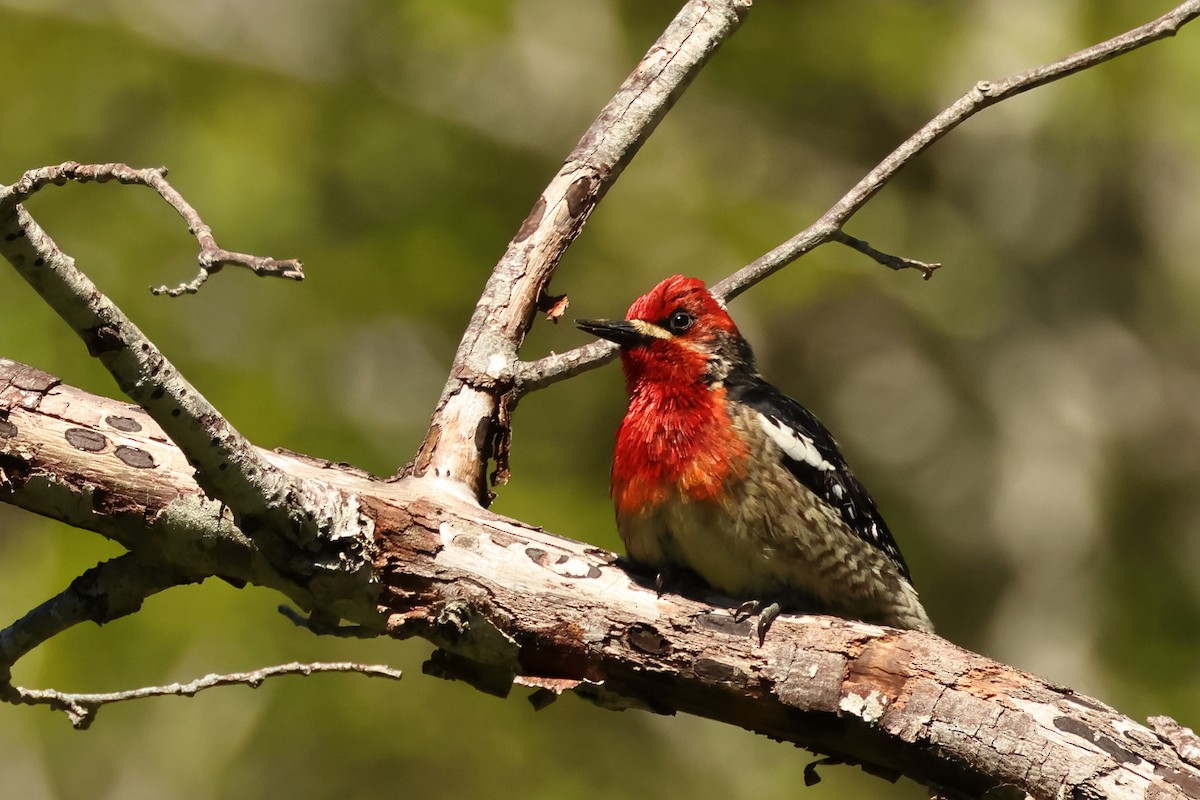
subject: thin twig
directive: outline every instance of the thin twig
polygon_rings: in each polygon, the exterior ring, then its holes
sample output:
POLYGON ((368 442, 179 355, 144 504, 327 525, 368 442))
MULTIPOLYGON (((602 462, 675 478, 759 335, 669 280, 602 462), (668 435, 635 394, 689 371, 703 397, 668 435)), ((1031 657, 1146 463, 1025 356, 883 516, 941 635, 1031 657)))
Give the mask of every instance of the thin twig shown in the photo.
POLYGON ((532 362, 520 362, 518 372, 517 392, 521 394, 529 393, 595 368, 616 358, 619 348, 613 343, 606 341, 596 341, 562 353, 555 353, 532 362))
POLYGON ((244 685, 256 688, 269 678, 284 675, 307 675, 330 672, 346 672, 398 680, 402 677, 401 671, 384 665, 372 665, 349 662, 323 662, 305 663, 294 662, 241 673, 211 674, 187 683, 145 687, 108 693, 69 693, 51 689, 28 689, 12 686, 15 696, 3 698, 15 704, 32 705, 44 705, 65 712, 76 729, 86 729, 91 725, 103 705, 152 697, 171 696, 190 697, 204 690, 221 686, 244 685))
POLYGON ((934 271, 940 268, 942 264, 938 262, 929 263, 885 253, 874 248, 866 241, 857 238, 838 229, 831 236, 831 240, 844 244, 870 257, 881 264, 897 271, 905 269, 916 269, 922 273, 922 277, 926 280, 930 279, 934 271))
POLYGON ((983 109, 1029 90, 1063 78, 1174 34, 1185 24, 1200 14, 1200 0, 1189 0, 1156 20, 1056 61, 1015 74, 998 81, 980 81, 952 105, 931 120, 892 152, 811 226, 711 288, 715 294, 728 301, 816 247, 833 239, 834 235, 856 213, 906 164, 960 124, 983 109))
POLYGON ((142 185, 153 189, 181 216, 200 245, 197 261, 200 269, 196 278, 173 288, 163 286, 150 288, 152 293, 173 296, 196 292, 208 277, 228 265, 246 267, 259 276, 272 276, 296 280, 304 279, 302 263, 295 259, 280 260, 226 250, 218 246, 210 228, 195 210, 166 179, 167 167, 136 169, 122 163, 86 164, 70 161, 27 171, 12 185, 0 188, 0 213, 6 213, 48 185, 62 185, 69 181, 84 183, 93 181, 102 183, 114 180, 127 185, 142 185))
MULTIPOLYGON (((1083 70, 1174 34, 1184 25, 1200 15, 1200 0, 1189 0, 1156 20, 1054 62, 1025 71, 996 82, 981 81, 956 102, 935 117, 886 157, 811 226, 713 286, 712 293, 727 301, 818 246, 843 236, 842 226, 870 200, 904 165, 974 114, 1000 101, 1083 70)), ((595 368, 612 359, 615 349, 593 343, 570 351, 517 365, 518 389, 521 394, 540 389, 572 376, 595 368)), ((939 266, 882 254, 885 258, 897 260, 893 263, 881 262, 893 268, 898 264, 916 267, 928 278, 928 271, 939 266)), ((863 251, 877 260, 876 252, 863 251)))

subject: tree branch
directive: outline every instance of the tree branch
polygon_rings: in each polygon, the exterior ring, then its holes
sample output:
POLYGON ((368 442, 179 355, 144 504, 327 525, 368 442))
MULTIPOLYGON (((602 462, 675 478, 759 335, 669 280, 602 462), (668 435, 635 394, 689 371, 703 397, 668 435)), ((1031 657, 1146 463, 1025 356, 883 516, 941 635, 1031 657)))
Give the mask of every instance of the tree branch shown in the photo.
POLYGON ((1018 73, 997 81, 982 80, 949 107, 931 120, 885 158, 811 226, 714 286, 712 291, 728 301, 816 247, 827 242, 907 163, 979 111, 1029 90, 1063 78, 1144 46, 1174 35, 1182 26, 1200 15, 1200 0, 1189 0, 1156 20, 1053 62, 1018 73))
POLYGON ((74 580, 66 590, 43 603, 0 632, 0 695, 11 701, 14 688, 8 683, 11 666, 24 655, 39 645, 80 622, 89 621, 101 624, 138 611, 147 597, 171 587, 193 582, 193 578, 175 573, 167 564, 147 565, 130 553, 95 566, 74 580))
MULTIPOLYGON (((431 674, 458 679, 495 694, 507 694, 514 685, 535 688, 531 699, 539 706, 566 690, 607 708, 641 708, 660 713, 688 712, 735 724, 888 775, 900 775, 975 796, 1005 784, 1038 798, 1068 793, 1109 798, 1182 797, 1200 794, 1194 736, 1169 720, 1157 719, 1153 730, 1092 699, 962 649, 934 635, 899 631, 827 617, 782 615, 759 647, 749 621, 734 619, 735 603, 715 596, 657 595, 650 582, 631 577, 615 554, 487 512, 431 478, 381 482, 355 470, 286 453, 264 454, 281 468, 305 476, 320 471, 328 482, 358 499, 375 527, 374 567, 382 592, 345 598, 338 612, 350 618, 378 618, 392 637, 421 636, 441 648, 425 668, 431 674)), ((32 411, 11 392, 0 392, 0 418, 15 422, 0 439, 0 466, 8 477, 0 486, 5 500, 51 515, 69 492, 122 498, 121 508, 97 505, 95 528, 120 515, 127 541, 148 541, 151 528, 164 554, 195 551, 205 531, 155 527, 158 504, 136 507, 144 482, 136 472, 97 471, 88 453, 63 447, 64 461, 44 463, 48 443, 60 437, 47 401, 32 411), (51 497, 44 484, 51 468, 61 482, 51 497)), ((100 420, 119 416, 125 405, 62 386, 77 416, 100 420)), ((186 494, 201 495, 181 455, 157 476, 186 494)), ((92 695, 25 695, 86 718, 92 695)), ((163 433, 147 420, 146 437, 161 441, 163 433)), ((123 699, 164 692, 157 688, 129 693, 123 699)), ((84 430, 107 435, 99 425, 84 430)))
POLYGON ((580 231, 595 206, 716 48, 739 27, 751 0, 690 0, 651 48, 581 138, 558 173, 542 193, 491 274, 458 349, 450 375, 431 421, 430 429, 409 472, 451 480, 465 487, 465 494, 487 502, 485 474, 488 461, 497 457, 497 475, 508 474, 504 461, 509 433, 506 418, 520 378, 517 354, 561 256, 580 231))
MULTIPOLYGON (((973 88, 897 147, 809 227, 710 288, 715 295, 728 301, 829 240, 845 243, 892 269, 917 268, 926 279, 938 265, 881 253, 842 231, 842 227, 913 158, 979 111, 1021 93, 1068 76, 1172 35, 1200 14, 1200 0, 1189 0, 1156 20, 1058 60, 1010 76, 999 81, 979 81, 973 88)), ((534 391, 607 363, 615 356, 615 347, 593 343, 580 348, 518 365, 518 393, 534 391)))
MULTIPOLYGON (((346 618, 379 631, 384 625, 368 601, 374 596, 366 547, 327 550, 339 555, 322 560, 294 545, 295 550, 271 559, 259 544, 236 525, 227 506, 207 495, 185 455, 144 410, 117 401, 105 400, 65 385, 41 370, 0 358, 0 500, 105 536, 144 558, 196 580, 215 575, 237 584, 251 583, 277 589, 302 607, 316 613, 318 623, 333 624, 342 616, 337 609, 369 610, 365 616, 346 618), (287 571, 277 568, 281 560, 307 564, 287 571)), ((254 449, 254 456, 297 480, 331 487, 350 473, 318 460, 254 449)), ((331 504, 355 506, 354 494, 335 489, 331 504)))
POLYGON ((299 281, 304 278, 303 267, 300 261, 293 259, 278 260, 225 250, 217 245, 211 229, 194 209, 166 179, 167 167, 135 169, 121 163, 83 165, 75 161, 28 171, 15 183, 0 190, 0 215, 7 215, 19 203, 23 203, 39 190, 51 184, 60 186, 69 181, 84 183, 92 181, 103 183, 114 179, 123 184, 142 185, 152 188, 180 214, 201 246, 198 256, 200 271, 194 280, 172 288, 162 286, 151 289, 152 293, 176 296, 186 293, 195 293, 208 277, 228 265, 246 267, 259 276, 281 277, 299 281))
POLYGON ((380 677, 398 680, 402 677, 401 671, 382 665, 372 665, 349 662, 318 662, 306 663, 293 662, 286 664, 267 667, 248 672, 221 674, 210 674, 187 683, 176 683, 108 693, 68 693, 50 689, 40 690, 13 687, 15 695, 4 699, 15 704, 48 706, 66 713, 73 727, 80 730, 89 729, 101 707, 109 704, 153 697, 171 696, 190 697, 204 690, 221 686, 242 685, 257 688, 267 679, 284 675, 304 675, 334 672, 355 673, 370 677, 380 677))
POLYGON ((882 252, 874 248, 867 242, 850 235, 839 229, 830 235, 831 241, 839 242, 868 256, 877 262, 894 270, 915 269, 922 273, 922 277, 926 280, 930 279, 935 271, 941 267, 940 262, 929 263, 890 254, 882 252))
MULTIPOLYGON (((255 448, 209 404, 29 216, 21 203, 50 183, 109 179, 151 186, 184 217, 201 246, 201 275, 167 294, 190 292, 226 263, 299 279, 300 265, 221 250, 194 210, 165 182, 164 171, 69 163, 28 172, 13 186, 0 188, 0 251, 88 345, 142 411, 88 395, 22 365, 0 360, 0 498, 125 542, 132 552, 96 568, 0 634, 0 654, 9 666, 32 647, 76 622, 132 612, 149 592, 213 575, 277 588, 311 614, 303 624, 317 632, 422 636, 440 647, 426 669, 504 695, 515 685, 534 687, 536 704, 567 690, 607 707, 691 712, 741 726, 879 771, 974 795, 1005 785, 1034 796, 1176 797, 1200 793, 1195 735, 1166 719, 1149 729, 1104 705, 931 636, 822 617, 781 617, 761 646, 724 597, 657 595, 608 553, 482 510, 487 462, 495 459, 499 481, 505 476, 509 412, 519 395, 594 366, 614 353, 604 343, 524 364, 516 356, 539 306, 551 307, 546 290, 556 263, 613 181, 715 48, 738 27, 750 0, 689 1, 593 124, 539 199, 488 280, 415 463, 402 477, 385 483, 345 467, 255 448)), ((713 288, 727 300, 822 243, 839 240, 890 266, 934 266, 882 253, 844 232, 843 225, 907 162, 974 113, 1001 100, 1172 34, 1200 13, 1200 0, 1191 0, 1157 21, 1055 63, 995 83, 981 82, 887 157, 813 225, 713 288)), ((61 707, 84 727, 103 703, 193 690, 313 667, 286 665, 253 673, 215 675, 190 684, 100 695, 19 689, 0 674, 4 700, 61 707)))
MULTIPOLYGON (((134 170, 119 164, 84 166, 72 163, 27 172, 17 183, 0 189, 0 251, 55 312, 62 317, 112 375, 123 392, 149 413, 196 470, 197 479, 207 494, 229 507, 242 530, 255 539, 280 571, 304 579, 311 576, 314 563, 346 564, 340 553, 365 549, 368 534, 356 507, 318 479, 298 479, 273 465, 187 380, 125 314, 82 273, 19 202, 50 183, 114 178, 125 183, 143 183, 155 187, 191 224, 199 220, 156 170, 134 170)), ((214 245, 210 233, 195 231, 203 246, 214 245)), ((347 574, 350 583, 366 580, 366 574, 347 574)), ((72 443, 85 450, 88 443, 72 443)), ((143 466, 154 467, 152 459, 143 466)))

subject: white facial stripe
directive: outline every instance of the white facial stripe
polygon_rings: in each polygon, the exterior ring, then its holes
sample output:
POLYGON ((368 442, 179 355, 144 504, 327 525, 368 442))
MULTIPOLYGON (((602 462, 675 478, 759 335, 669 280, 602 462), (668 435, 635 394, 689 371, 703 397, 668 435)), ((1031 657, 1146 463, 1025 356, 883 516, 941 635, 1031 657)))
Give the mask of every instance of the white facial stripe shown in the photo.
POLYGON ((643 320, 635 319, 630 321, 630 324, 640 333, 646 336, 667 340, 674 338, 668 331, 658 326, 643 320))
POLYGON ((768 437, 780 447, 786 455, 796 461, 805 463, 819 470, 830 471, 834 469, 833 465, 823 458, 811 439, 798 432, 787 427, 777 420, 760 413, 757 416, 761 427, 768 437))

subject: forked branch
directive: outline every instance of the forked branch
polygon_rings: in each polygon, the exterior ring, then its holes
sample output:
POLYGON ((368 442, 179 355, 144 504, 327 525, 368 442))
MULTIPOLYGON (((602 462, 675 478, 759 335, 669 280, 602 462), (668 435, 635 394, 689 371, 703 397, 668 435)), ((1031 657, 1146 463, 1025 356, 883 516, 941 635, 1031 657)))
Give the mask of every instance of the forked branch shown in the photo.
POLYGON ((281 260, 225 250, 217 245, 211 229, 198 213, 166 179, 167 167, 159 167, 136 169, 122 163, 82 164, 72 161, 28 171, 15 183, 0 190, 0 213, 7 213, 15 204, 23 202, 47 185, 62 185, 68 182, 86 183, 93 181, 100 183, 115 180, 123 184, 143 185, 153 189, 184 219, 190 232, 198 241, 200 248, 197 258, 200 270, 195 279, 172 288, 163 286, 151 289, 152 293, 173 296, 196 292, 209 276, 230 265, 248 268, 257 275, 280 277, 299 281, 304 279, 303 266, 296 258, 281 260))

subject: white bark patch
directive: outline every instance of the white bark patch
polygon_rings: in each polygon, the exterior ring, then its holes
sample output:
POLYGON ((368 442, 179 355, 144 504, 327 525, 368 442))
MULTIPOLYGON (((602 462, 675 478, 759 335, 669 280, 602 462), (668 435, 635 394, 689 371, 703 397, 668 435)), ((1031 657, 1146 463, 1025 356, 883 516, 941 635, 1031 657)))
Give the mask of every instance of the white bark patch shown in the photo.
POLYGON ((491 378, 496 379, 502 376, 508 363, 508 359, 503 355, 499 353, 495 353, 488 358, 486 369, 486 374, 491 378))
POLYGON ((832 471, 835 467, 822 457, 812 440, 801 433, 786 426, 778 420, 759 413, 757 417, 760 425, 769 438, 783 450, 786 455, 796 461, 806 463, 819 470, 826 471, 832 471))
POLYGON ((860 718, 866 722, 871 723, 878 721, 883 715, 887 708, 888 698, 876 690, 871 690, 869 694, 865 696, 852 693, 842 696, 839 702, 839 709, 860 718))

